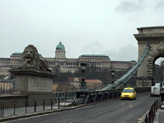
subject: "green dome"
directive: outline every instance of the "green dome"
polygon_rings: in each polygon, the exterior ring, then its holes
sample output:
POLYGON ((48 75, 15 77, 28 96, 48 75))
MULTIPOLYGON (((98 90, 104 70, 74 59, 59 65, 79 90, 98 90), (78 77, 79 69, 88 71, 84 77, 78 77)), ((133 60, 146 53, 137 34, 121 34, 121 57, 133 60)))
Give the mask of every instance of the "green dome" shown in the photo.
POLYGON ((59 50, 57 49, 61 50, 65 50, 65 49, 64 45, 60 42, 59 43, 56 47, 56 50, 59 50))

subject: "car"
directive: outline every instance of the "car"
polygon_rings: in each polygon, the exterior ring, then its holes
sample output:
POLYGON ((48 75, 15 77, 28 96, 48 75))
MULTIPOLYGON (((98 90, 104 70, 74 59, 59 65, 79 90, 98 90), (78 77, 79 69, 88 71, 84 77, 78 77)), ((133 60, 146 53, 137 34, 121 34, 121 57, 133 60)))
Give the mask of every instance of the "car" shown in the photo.
POLYGON ((161 83, 155 83, 155 85, 153 86, 151 86, 151 96, 160 96, 160 93, 162 89, 161 87, 161 83))
POLYGON ((125 87, 127 88, 124 88, 121 94, 121 100, 126 99, 137 99, 137 94, 134 88, 130 87, 125 87))

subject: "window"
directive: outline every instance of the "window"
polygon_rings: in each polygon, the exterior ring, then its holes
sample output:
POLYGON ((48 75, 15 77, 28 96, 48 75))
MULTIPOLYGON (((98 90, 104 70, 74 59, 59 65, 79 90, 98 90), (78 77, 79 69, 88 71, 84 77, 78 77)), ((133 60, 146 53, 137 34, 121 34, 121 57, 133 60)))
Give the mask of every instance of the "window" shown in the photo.
POLYGON ((133 89, 124 89, 123 92, 125 93, 129 93, 133 92, 133 89))

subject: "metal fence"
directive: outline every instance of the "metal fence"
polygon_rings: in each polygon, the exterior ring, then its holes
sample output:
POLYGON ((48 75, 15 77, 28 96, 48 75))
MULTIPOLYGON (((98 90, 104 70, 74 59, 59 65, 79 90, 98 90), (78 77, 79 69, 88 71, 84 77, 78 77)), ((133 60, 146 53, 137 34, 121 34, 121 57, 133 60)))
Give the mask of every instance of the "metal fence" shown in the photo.
MULTIPOLYGON (((120 97, 120 96, 122 89, 115 89, 113 90, 97 91, 80 92, 76 91, 78 92, 60 92, 54 93, 54 98, 56 102, 58 101, 63 102, 72 101, 73 105, 84 104, 89 103, 93 103, 106 100, 114 98, 120 97), (80 103, 78 102, 79 100, 80 102, 80 103)), ((137 92, 138 93, 146 92, 150 91, 150 87, 145 87, 141 88, 135 88, 135 89, 137 92)))
POLYGON ((0 118, 11 116, 17 115, 21 115, 34 113, 44 111, 66 108, 70 102, 67 101, 69 100, 62 100, 59 98, 55 100, 53 99, 39 99, 27 100, 20 104, 20 102, 15 100, 0 101, 0 118))
POLYGON ((3 117, 22 114, 27 114, 35 112, 48 110, 53 109, 57 109, 58 107, 57 102, 54 102, 54 99, 38 99, 36 100, 27 100, 23 102, 25 103, 22 103, 20 107, 19 103, 20 104, 19 102, 14 100, 0 101, 0 117, 3 117))
POLYGON ((55 93, 54 94, 54 99, 56 102, 60 101, 61 102, 65 102, 67 100, 74 100, 77 94, 77 92, 57 92, 55 93))
POLYGON ((153 122, 155 118, 156 113, 159 106, 158 102, 158 98, 157 101, 156 99, 150 108, 143 116, 141 116, 143 117, 138 119, 138 123, 153 123, 153 122))

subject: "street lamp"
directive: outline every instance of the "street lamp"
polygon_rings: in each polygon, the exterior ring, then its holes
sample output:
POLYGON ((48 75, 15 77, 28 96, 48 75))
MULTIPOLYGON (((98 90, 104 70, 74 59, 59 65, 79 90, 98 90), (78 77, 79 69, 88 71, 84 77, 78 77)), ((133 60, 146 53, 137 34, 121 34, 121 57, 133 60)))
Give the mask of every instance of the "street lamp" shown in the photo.
POLYGON ((87 63, 82 62, 82 63, 79 64, 81 65, 82 77, 81 86, 79 90, 80 92, 84 92, 88 91, 87 87, 86 86, 85 78, 84 74, 86 70, 87 63))
POLYGON ((112 89, 114 86, 114 78, 115 70, 113 69, 111 69, 112 81, 112 89))
POLYGON ((73 91, 75 91, 75 85, 74 78, 75 80, 74 75, 74 71, 73 70, 71 71, 73 82, 73 91))
POLYGON ((135 87, 135 76, 133 74, 132 79, 133 83, 133 87, 135 87))
POLYGON ((142 87, 146 86, 145 85, 144 79, 146 78, 142 77, 142 87))
POLYGON ((81 67, 82 77, 81 85, 77 93, 76 94, 76 100, 74 101, 74 105, 83 104, 85 100, 86 99, 88 94, 89 94, 89 91, 86 86, 85 78, 84 74, 86 70, 87 63, 82 62, 81 64, 80 62, 81 67))
POLYGON ((114 78, 115 70, 113 69, 111 69, 112 81, 112 85, 114 82, 114 78))

